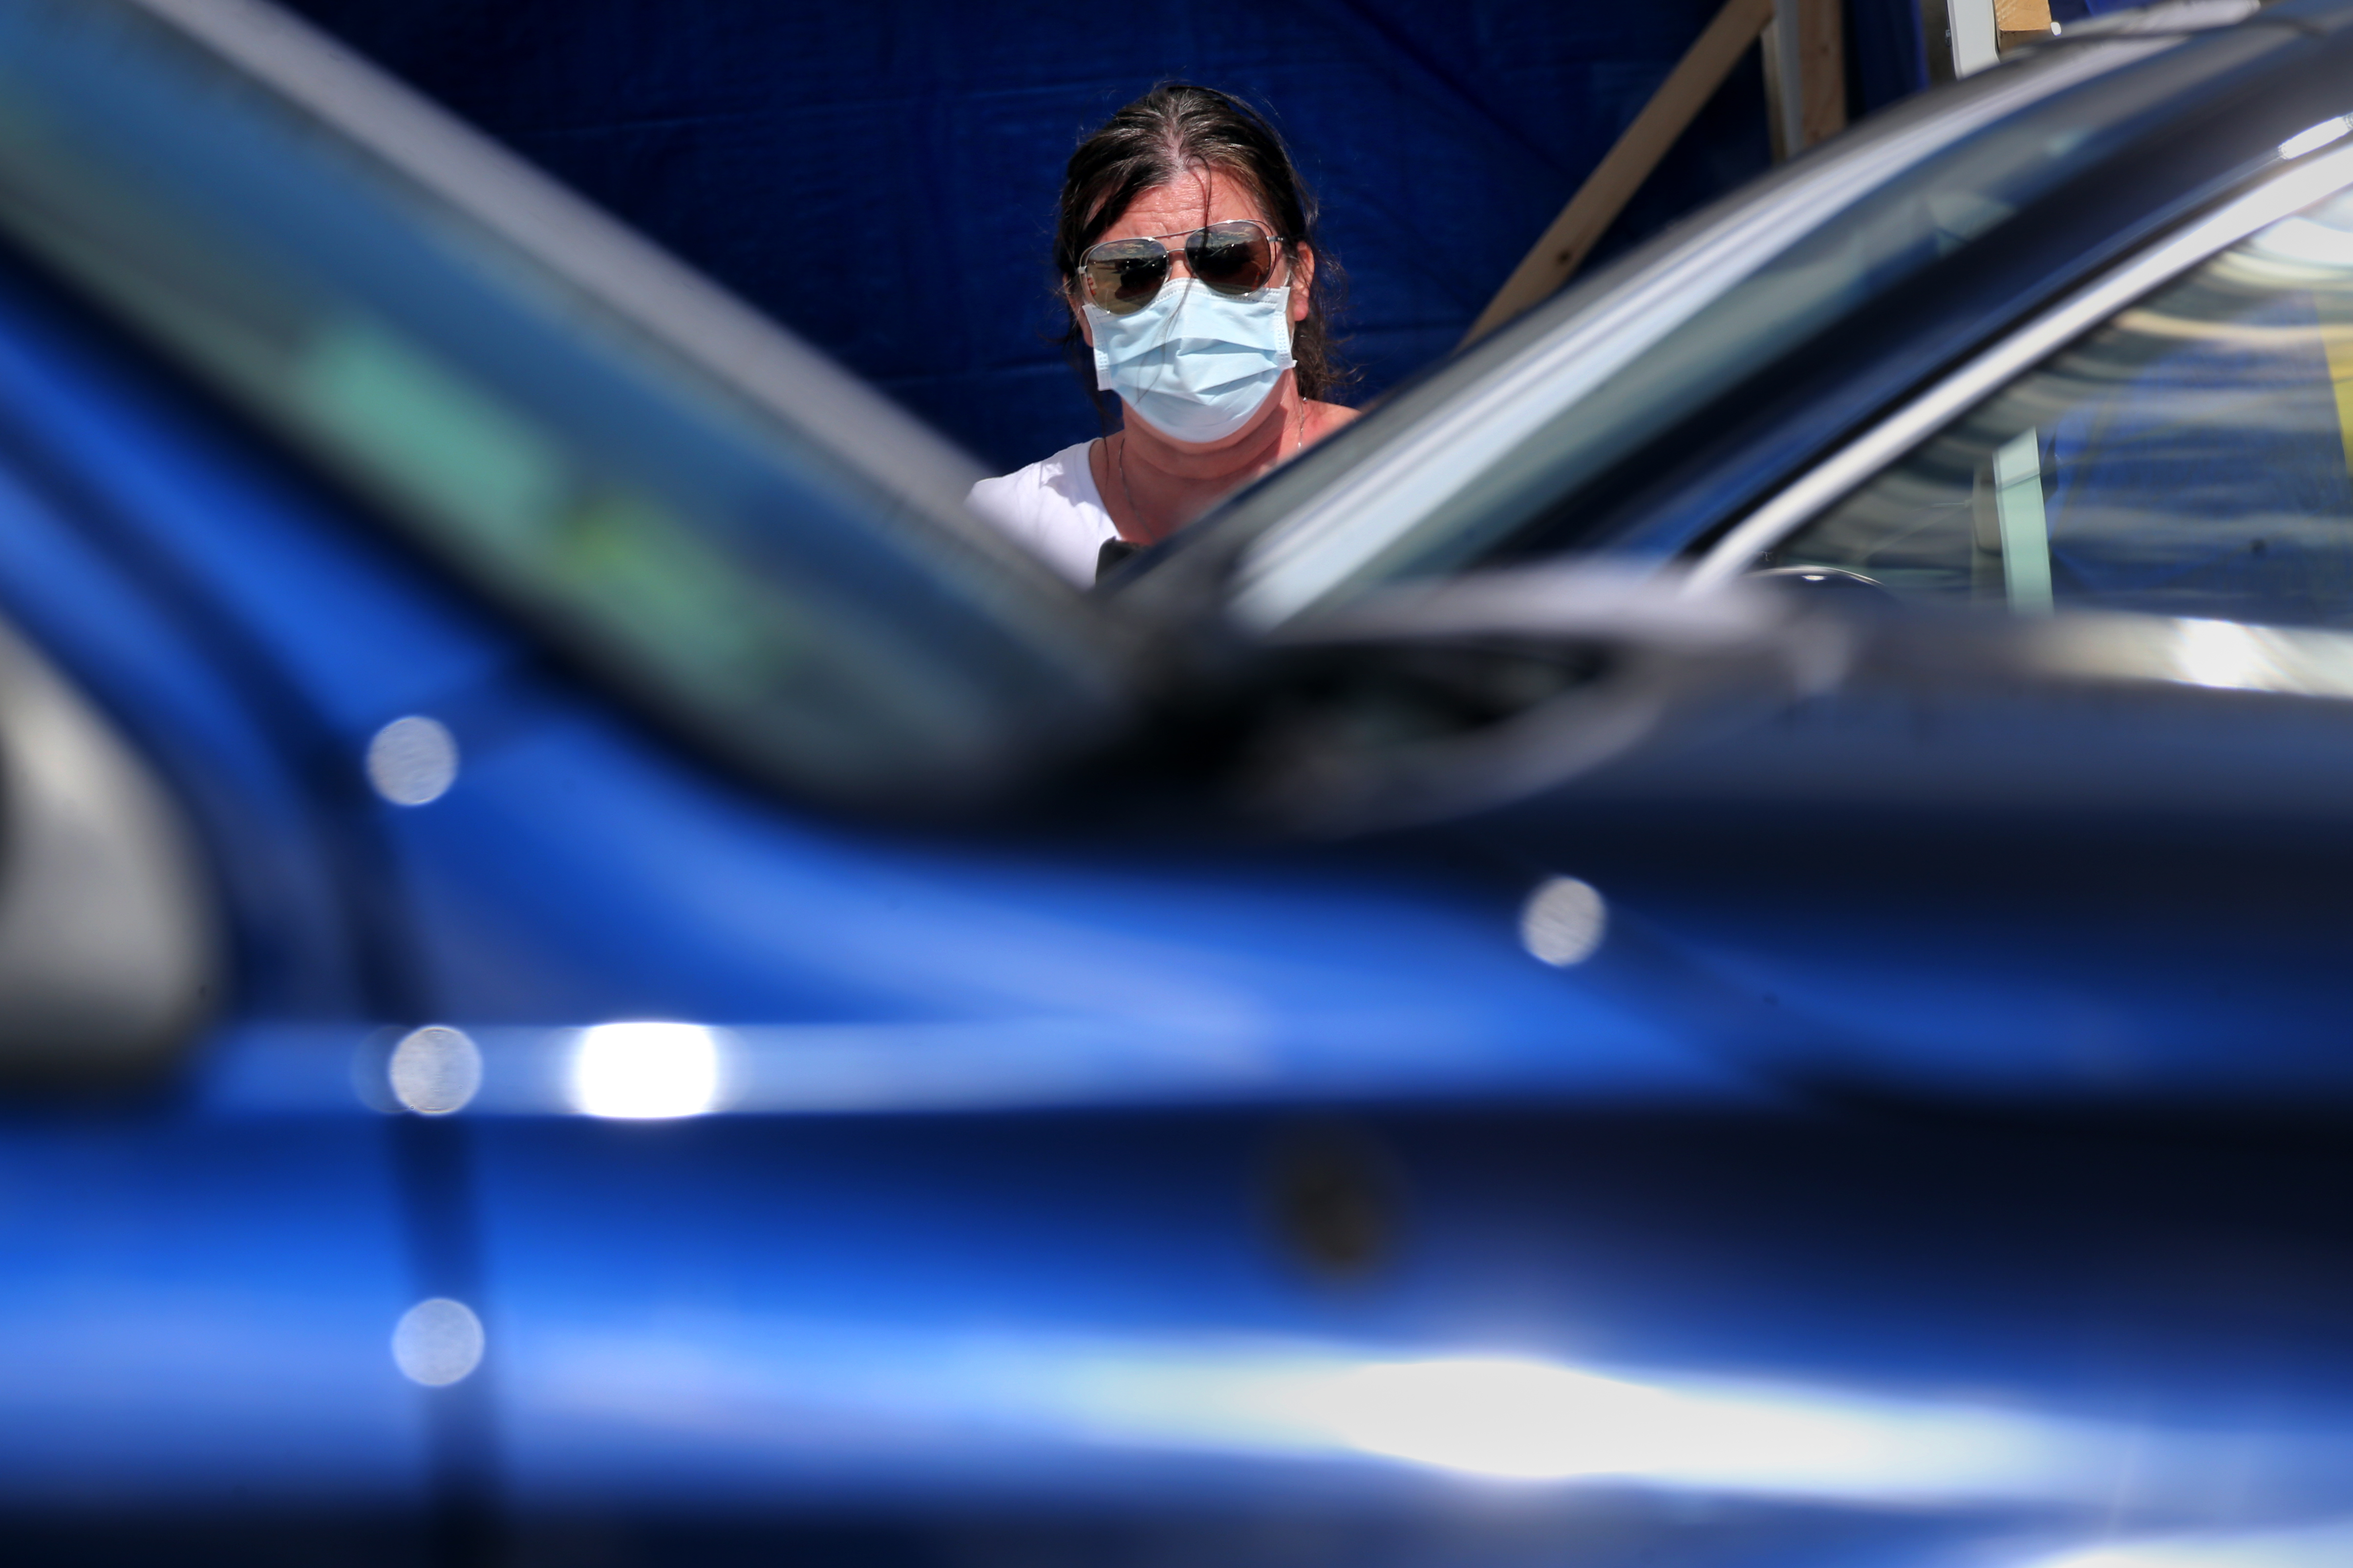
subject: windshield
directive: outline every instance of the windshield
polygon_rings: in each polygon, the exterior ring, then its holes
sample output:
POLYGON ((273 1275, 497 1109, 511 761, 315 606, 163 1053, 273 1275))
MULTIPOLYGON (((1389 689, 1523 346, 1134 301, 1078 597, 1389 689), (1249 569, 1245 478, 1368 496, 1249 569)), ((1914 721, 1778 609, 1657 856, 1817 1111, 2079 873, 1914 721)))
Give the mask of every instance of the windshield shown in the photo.
MULTIPOLYGON (((1246 499, 1221 526, 1233 537, 1255 534, 1232 584, 1234 611, 1247 623, 1267 627, 1382 583, 1459 570, 1534 526, 1550 526, 1628 455, 1701 413, 1726 392, 1947 256, 1998 229, 2029 203, 2111 155, 2142 114, 2177 95, 2190 68, 2134 71, 2089 116, 2051 100, 2122 65, 2178 49, 2179 38, 2128 38, 2048 50, 1907 107, 1648 247, 1445 368, 1338 443, 1309 474, 1246 499)), ((2248 58, 2292 38, 2284 30, 2250 28, 2206 41, 2194 73, 2215 69, 2217 50, 2248 58)))
POLYGON ((954 773, 967 790, 1086 726, 1106 698, 1102 651, 1081 606, 993 540, 957 533, 961 491, 977 471, 860 386, 339 51, 272 13, 86 0, 21 0, 0 10, 0 234, 359 494, 462 574, 522 613, 581 663, 729 757, 795 787, 870 800, 954 773))

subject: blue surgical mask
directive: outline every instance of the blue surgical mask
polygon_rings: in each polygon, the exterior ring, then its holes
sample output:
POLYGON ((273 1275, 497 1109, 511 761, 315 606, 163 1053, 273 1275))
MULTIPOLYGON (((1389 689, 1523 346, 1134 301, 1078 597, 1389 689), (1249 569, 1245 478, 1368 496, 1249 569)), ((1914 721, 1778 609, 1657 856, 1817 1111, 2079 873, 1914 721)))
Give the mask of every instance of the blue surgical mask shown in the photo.
POLYGON ((1087 303, 1099 388, 1116 393, 1134 414, 1165 436, 1188 443, 1210 443, 1239 431, 1260 411, 1285 369, 1293 365, 1288 285, 1238 297, 1223 295, 1187 277, 1169 280, 1150 303, 1128 315, 1115 315, 1087 303))

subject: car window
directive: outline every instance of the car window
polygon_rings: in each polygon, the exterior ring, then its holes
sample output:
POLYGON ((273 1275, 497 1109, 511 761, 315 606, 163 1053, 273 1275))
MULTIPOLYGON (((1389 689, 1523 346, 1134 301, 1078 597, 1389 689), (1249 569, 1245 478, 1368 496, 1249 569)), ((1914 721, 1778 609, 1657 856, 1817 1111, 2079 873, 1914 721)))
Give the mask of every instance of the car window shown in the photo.
POLYGON ((978 471, 857 383, 412 97, 275 14, 197 6, 168 26, 128 0, 24 0, 0 8, 0 248, 44 269, 316 468, 618 691, 732 760, 791 787, 867 801, 1012 773, 1097 721, 1107 700, 1103 650, 1079 603, 961 518, 961 493, 978 471))
POLYGON ((2026 616, 2083 606, 2272 624, 2353 626, 2353 195, 2343 195, 2266 228, 2167 288, 2135 303, 1964 416, 1825 516, 1798 531, 1761 561, 1767 569, 1811 568, 1866 578, 1900 601, 1991 607, 2026 616))
MULTIPOLYGON (((1509 553, 1608 546, 1637 554, 1671 553, 1683 540, 1609 538, 1615 521, 1591 498, 1656 463, 1653 445, 1679 428, 1698 433, 1731 416, 1753 382, 1860 312, 1918 285, 1923 274, 2006 232, 2018 214, 2116 156, 2189 86, 2290 46, 2286 31, 2249 28, 2184 47, 2178 37, 2123 39, 2025 58, 1897 109, 1656 241, 1451 363, 1321 454, 1309 454, 1322 488, 1301 496, 1310 475, 1240 500, 1216 526, 1236 535, 1258 529, 1231 585, 1235 611, 1248 623, 1268 626, 1398 579, 1443 576, 1509 553)), ((2133 175, 2154 192, 2173 187, 2182 170, 2133 175)))

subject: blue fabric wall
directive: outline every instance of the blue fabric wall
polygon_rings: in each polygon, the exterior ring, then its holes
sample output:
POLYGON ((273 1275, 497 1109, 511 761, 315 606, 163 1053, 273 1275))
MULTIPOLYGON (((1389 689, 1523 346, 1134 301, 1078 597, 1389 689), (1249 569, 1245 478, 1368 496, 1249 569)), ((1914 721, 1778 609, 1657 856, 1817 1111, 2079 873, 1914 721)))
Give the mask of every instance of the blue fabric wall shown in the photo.
MULTIPOLYGON (((1188 79, 1244 95, 1271 111, 1324 204, 1324 240, 1353 280, 1343 326, 1369 397, 1448 349, 1715 11, 1721 0, 1290 0, 1276 5, 1134 0, 1123 5, 778 4, 769 0, 293 0, 311 18, 767 310, 1003 470, 1095 432, 1092 407, 1053 344, 1060 325, 1047 258, 1062 164, 1080 136, 1158 79, 1188 79)), ((1761 78, 1751 54, 1614 227, 1602 254, 1630 243, 1767 166, 1761 78)), ((1915 0, 1852 0, 1849 93, 1859 110, 1902 96, 1923 79, 1915 0)))

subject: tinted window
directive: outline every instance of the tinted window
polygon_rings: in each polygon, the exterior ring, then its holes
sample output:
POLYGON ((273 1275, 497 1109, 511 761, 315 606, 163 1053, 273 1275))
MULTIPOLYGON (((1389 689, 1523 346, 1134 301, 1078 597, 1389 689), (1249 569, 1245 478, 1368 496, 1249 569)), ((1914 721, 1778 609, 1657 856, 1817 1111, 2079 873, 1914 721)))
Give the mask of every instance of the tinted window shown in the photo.
POLYGON ((2275 225, 2114 319, 1969 413, 1840 507, 1783 542, 1767 564, 1830 566, 1867 575, 1903 599, 1989 605, 2031 615, 2076 605, 2263 623, 2353 625, 2353 199, 2348 195, 2275 225))

